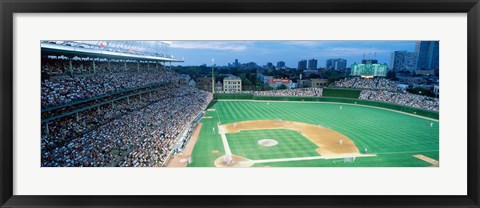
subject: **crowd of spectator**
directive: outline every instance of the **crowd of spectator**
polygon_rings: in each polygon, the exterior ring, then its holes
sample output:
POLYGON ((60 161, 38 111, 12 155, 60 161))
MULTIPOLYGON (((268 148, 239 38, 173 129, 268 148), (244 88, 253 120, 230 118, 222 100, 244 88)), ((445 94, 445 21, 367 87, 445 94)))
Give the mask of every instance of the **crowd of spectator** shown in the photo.
POLYGON ((323 92, 323 88, 302 88, 300 89, 285 89, 281 90, 261 91, 256 91, 253 93, 257 96, 301 96, 299 97, 306 96, 322 96, 323 92))
POLYGON ((161 166, 172 148, 178 134, 199 114, 206 108, 212 97, 211 93, 184 86, 174 85, 162 89, 150 95, 117 101, 114 105, 106 105, 83 112, 79 115, 80 119, 75 116, 65 117, 50 123, 48 129, 44 127, 42 134, 42 167, 99 167, 112 166, 135 167, 152 167, 161 166))
POLYGON ((214 93, 221 94, 253 94, 256 96, 322 96, 323 90, 323 88, 303 88, 299 89, 283 89, 279 90, 261 91, 217 91, 214 93))
POLYGON ((138 63, 134 60, 111 60, 103 59, 95 61, 95 65, 93 60, 89 58, 83 59, 79 58, 71 60, 71 67, 70 64, 70 60, 65 57, 61 58, 42 58, 41 63, 41 72, 42 78, 56 77, 61 76, 86 75, 108 73, 115 73, 132 72, 142 70, 153 70, 158 67, 163 69, 163 65, 155 62, 140 62, 138 63))
POLYGON ((396 83, 392 81, 385 78, 376 77, 376 78, 369 79, 358 77, 350 77, 352 78, 347 78, 334 82, 333 87, 350 88, 372 89, 384 90, 391 91, 402 91, 402 88, 398 87, 396 83))
POLYGON ((215 91, 216 94, 252 94, 255 92, 253 91, 215 91))
POLYGON ((421 95, 413 94, 406 92, 395 92, 384 90, 362 90, 358 99, 377 101, 385 102, 417 108, 433 111, 439 111, 439 99, 421 95))
POLYGON ((152 84, 167 83, 167 82, 178 81, 181 77, 176 73, 169 70, 164 70, 160 71, 143 71, 107 74, 102 74, 94 76, 83 76, 43 79, 41 85, 41 100, 42 108, 57 106, 106 94, 140 87, 152 84))

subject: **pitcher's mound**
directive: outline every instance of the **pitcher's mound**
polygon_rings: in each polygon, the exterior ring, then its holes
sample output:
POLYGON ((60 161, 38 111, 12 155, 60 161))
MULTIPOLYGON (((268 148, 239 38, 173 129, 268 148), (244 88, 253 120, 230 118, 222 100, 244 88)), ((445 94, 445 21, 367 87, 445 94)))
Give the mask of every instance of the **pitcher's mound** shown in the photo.
POLYGON ((249 159, 241 157, 236 155, 232 155, 232 160, 229 164, 225 164, 224 161, 224 156, 222 156, 218 158, 214 161, 215 166, 218 167, 251 167, 253 164, 249 159))
POLYGON ((262 139, 258 141, 258 144, 262 146, 269 147, 277 145, 279 143, 275 140, 271 139, 262 139))

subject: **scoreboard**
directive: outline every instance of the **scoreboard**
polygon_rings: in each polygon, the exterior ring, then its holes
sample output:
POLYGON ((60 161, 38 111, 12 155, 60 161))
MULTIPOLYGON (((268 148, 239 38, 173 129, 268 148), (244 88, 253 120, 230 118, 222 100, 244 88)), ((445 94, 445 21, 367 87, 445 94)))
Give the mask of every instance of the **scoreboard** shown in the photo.
POLYGON ((351 75, 353 76, 372 77, 384 77, 387 75, 388 67, 386 64, 381 64, 368 62, 366 63, 356 64, 352 64, 351 69, 351 75))

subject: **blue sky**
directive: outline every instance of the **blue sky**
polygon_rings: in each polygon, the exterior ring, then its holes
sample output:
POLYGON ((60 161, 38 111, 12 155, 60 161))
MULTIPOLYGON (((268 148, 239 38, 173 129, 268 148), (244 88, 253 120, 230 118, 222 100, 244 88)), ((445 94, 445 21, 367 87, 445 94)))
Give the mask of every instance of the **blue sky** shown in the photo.
POLYGON ((275 66, 278 61, 285 61, 287 66, 296 68, 299 60, 317 58, 319 67, 324 67, 327 59, 334 58, 346 58, 348 67, 355 62, 361 62, 364 52, 367 58, 370 51, 372 59, 375 54, 380 63, 386 63, 390 66, 390 56, 392 51, 401 50, 414 51, 415 45, 415 41, 169 41, 171 44, 171 54, 177 59, 183 59, 186 61, 182 65, 198 65, 205 64, 210 65, 213 57, 216 65, 226 65, 233 62, 237 58, 240 63, 255 62, 261 66, 266 65, 267 62, 272 62, 275 66))

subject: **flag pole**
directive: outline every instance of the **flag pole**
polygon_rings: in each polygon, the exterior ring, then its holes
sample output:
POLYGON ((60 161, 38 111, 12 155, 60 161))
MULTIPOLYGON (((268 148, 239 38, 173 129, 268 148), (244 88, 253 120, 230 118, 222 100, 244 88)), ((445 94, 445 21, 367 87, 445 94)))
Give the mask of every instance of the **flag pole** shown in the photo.
POLYGON ((214 78, 214 58, 212 58, 212 94, 214 94, 214 83, 215 85, 214 78))

